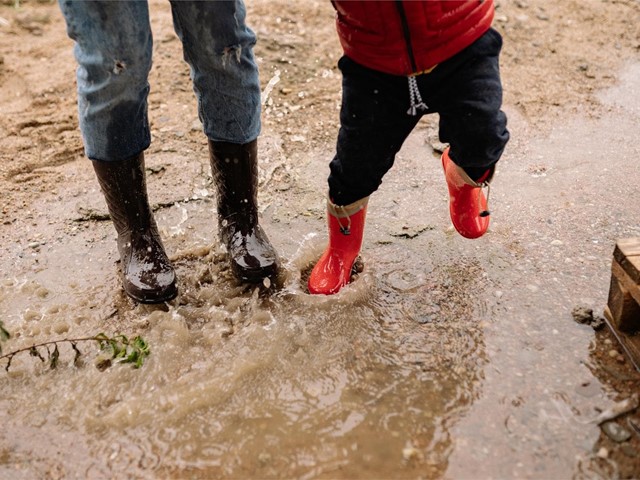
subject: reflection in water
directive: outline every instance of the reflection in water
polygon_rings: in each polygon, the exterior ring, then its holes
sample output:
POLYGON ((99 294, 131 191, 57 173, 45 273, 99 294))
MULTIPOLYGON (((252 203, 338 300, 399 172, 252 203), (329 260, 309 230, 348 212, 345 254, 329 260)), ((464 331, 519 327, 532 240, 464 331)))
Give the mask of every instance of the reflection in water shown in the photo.
MULTIPOLYGON (((90 364, 78 370, 66 363, 57 371, 47 372, 28 357, 15 364, 2 388, 8 424, 25 429, 35 428, 51 436, 69 432, 67 449, 77 443, 90 452, 73 466, 65 465, 67 474, 106 476, 121 472, 141 476, 336 478, 442 476, 452 447, 450 429, 479 395, 485 358, 476 294, 483 292, 481 268, 463 258, 444 267, 430 268, 406 251, 372 260, 373 267, 334 297, 311 297, 301 290, 300 271, 317 255, 313 240, 303 245, 283 274, 276 292, 233 284, 218 253, 188 252, 176 261, 183 284, 181 297, 169 307, 131 306, 125 298, 116 298, 115 305, 90 290, 80 292, 81 303, 64 307, 34 295, 38 286, 26 292, 16 283, 7 286, 3 294, 42 314, 37 323, 42 332, 35 331, 31 322, 15 318, 6 325, 21 335, 11 345, 18 346, 39 338, 49 338, 63 320, 100 311, 104 331, 138 331, 150 342, 152 354, 140 371, 117 365, 99 374, 90 364)), ((17 441, 10 447, 17 453, 39 448, 46 438, 17 441)), ((86 320, 86 328, 96 328, 96 317, 86 320)), ((71 330, 83 329, 83 322, 71 322, 71 330)), ((3 311, 8 311, 8 303, 2 300, 3 311)))

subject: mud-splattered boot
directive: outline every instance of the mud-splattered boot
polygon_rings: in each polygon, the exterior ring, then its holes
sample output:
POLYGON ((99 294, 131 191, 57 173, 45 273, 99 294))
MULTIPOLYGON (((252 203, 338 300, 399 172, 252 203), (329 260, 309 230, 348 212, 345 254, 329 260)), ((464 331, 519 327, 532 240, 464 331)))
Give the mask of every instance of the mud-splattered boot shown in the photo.
POLYGON ((476 181, 472 180, 463 169, 455 164, 448 155, 449 149, 447 148, 442 155, 442 163, 449 192, 450 216, 456 230, 464 237, 471 239, 479 238, 487 231, 489 224, 489 212, 487 208, 488 198, 488 192, 486 198, 482 189, 486 186, 489 192, 489 185, 493 175, 494 169, 489 169, 476 181))
POLYGON ((277 255, 266 234, 259 224, 257 201, 258 183, 257 140, 243 145, 225 142, 217 142, 209 141, 210 158, 213 176, 217 189, 217 200, 218 222, 220 241, 227 247, 233 273, 239 280, 259 284, 264 278, 276 276, 278 265, 277 255))
POLYGON ((92 161, 96 174, 107 204, 110 215, 118 235, 117 244, 120 256, 123 286, 126 293, 135 300, 142 303, 159 303, 173 299, 177 294, 175 272, 166 254, 148 203, 144 166, 144 154, 140 154, 124 161, 92 161))
POLYGON ((327 210, 329 241, 326 250, 312 270, 308 283, 308 289, 311 294, 321 294, 328 295, 337 293, 340 289, 350 281, 353 265, 360 252, 362 244, 368 200, 369 196, 346 206, 337 206, 329 200, 327 204, 327 210))

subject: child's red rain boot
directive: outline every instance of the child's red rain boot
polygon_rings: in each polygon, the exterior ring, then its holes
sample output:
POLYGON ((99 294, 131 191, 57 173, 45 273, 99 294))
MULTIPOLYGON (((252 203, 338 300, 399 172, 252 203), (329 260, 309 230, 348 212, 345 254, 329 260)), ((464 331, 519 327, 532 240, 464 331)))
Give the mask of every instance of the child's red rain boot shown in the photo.
POLYGON ((487 208, 488 199, 482 190, 483 186, 488 188, 493 174, 493 169, 489 169, 478 181, 472 180, 461 167, 457 166, 448 155, 448 148, 442 153, 442 161, 449 192, 451 219, 456 230, 464 237, 471 239, 479 238, 487 231, 489 224, 489 212, 487 208))
POLYGON ((311 294, 320 294, 329 295, 337 293, 340 289, 350 281, 352 267, 361 249, 363 237, 368 197, 366 197, 346 206, 338 206, 329 201, 327 203, 328 228, 329 232, 329 243, 321 258, 312 270, 308 283, 308 289, 311 294))

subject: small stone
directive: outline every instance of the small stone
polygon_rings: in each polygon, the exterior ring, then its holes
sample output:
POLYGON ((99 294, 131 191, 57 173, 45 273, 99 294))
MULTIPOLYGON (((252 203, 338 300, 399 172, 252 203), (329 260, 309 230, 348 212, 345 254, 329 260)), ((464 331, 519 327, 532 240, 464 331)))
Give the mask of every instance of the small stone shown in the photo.
POLYGON ((609 357, 614 358, 621 354, 616 350, 614 349, 608 352, 609 357))
POLYGON ((363 272, 364 268, 364 263, 360 257, 358 257, 355 261, 352 267, 352 273, 354 274, 358 274, 363 272))
POLYGON ((445 151, 449 144, 441 142, 438 140, 434 140, 430 142, 430 144, 431 148, 436 152, 440 154, 441 154, 445 151))
POLYGON ((590 326, 595 330, 597 331, 602 329, 606 324, 605 320, 602 316, 598 316, 593 318, 592 322, 590 322, 590 326))
POLYGON ((582 324, 592 323, 593 319, 593 310, 589 308, 583 307, 574 307, 571 313, 575 322, 582 324))
POLYGON ((551 241, 550 245, 555 246, 559 246, 563 245, 563 242, 560 240, 556 240, 558 239, 551 241))
POLYGON ((607 449, 605 447, 601 447, 596 454, 597 457, 604 459, 608 458, 609 453, 607 449))
POLYGON ((220 330, 220 334, 222 338, 227 338, 233 335, 234 331, 233 327, 229 326, 225 326, 220 330))
POLYGON ((627 443, 621 445, 620 449, 623 453, 625 455, 628 457, 633 458, 639 458, 640 456, 640 452, 631 445, 627 443))
POLYGON ((636 434, 640 436, 640 420, 635 420, 631 418, 628 418, 627 421, 628 425, 636 432, 636 434))
POLYGON ((416 448, 412 447, 407 447, 402 450, 403 458, 406 460, 410 460, 414 459, 418 457, 418 451, 416 448))
POLYGON ((612 421, 603 423, 601 427, 603 432, 612 440, 618 443, 625 442, 631 438, 631 432, 626 429, 615 422, 612 421))

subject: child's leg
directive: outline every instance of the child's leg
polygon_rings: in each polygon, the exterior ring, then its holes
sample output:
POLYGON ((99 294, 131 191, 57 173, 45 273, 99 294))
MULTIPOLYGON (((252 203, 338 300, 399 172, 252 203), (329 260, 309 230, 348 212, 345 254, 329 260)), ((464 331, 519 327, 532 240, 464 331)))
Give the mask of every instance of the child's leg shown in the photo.
POLYGON ((490 30, 465 50, 439 66, 422 80, 428 104, 440 113, 440 139, 450 144, 450 148, 441 156, 450 197, 450 215, 456 230, 466 238, 478 238, 487 231, 489 224, 489 213, 486 198, 482 190, 482 186, 488 186, 493 174, 495 164, 499 159, 509 138, 506 126, 506 116, 501 110, 502 90, 499 72, 499 54, 502 43, 500 35, 494 30, 490 30))
POLYGON ((454 163, 464 169, 471 179, 476 181, 488 170, 494 167, 502 154, 509 137, 506 115, 501 111, 502 99, 502 89, 499 70, 499 55, 502 44, 500 34, 491 28, 487 33, 462 52, 437 67, 431 74, 426 76, 429 81, 424 88, 427 98, 427 104, 440 113, 440 140, 450 144, 449 156, 454 163))
POLYGON ((408 95, 406 77, 393 76, 374 71, 355 63, 347 57, 343 57, 338 63, 343 75, 342 106, 340 116, 341 125, 338 136, 336 154, 330 165, 331 172, 328 180, 330 197, 336 205, 347 205, 370 195, 380 186, 383 177, 392 166, 396 155, 405 140, 417 123, 420 117, 407 115, 408 95))
POLYGON ((362 245, 368 196, 378 188, 384 175, 393 164, 395 156, 406 138, 420 118, 406 115, 409 104, 406 78, 382 74, 363 67, 343 56, 339 64, 343 74, 343 98, 340 118, 341 124, 337 145, 337 153, 330 165, 328 214, 329 243, 323 255, 312 271, 308 283, 310 294, 335 294, 350 281, 352 267, 362 245))

